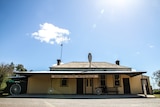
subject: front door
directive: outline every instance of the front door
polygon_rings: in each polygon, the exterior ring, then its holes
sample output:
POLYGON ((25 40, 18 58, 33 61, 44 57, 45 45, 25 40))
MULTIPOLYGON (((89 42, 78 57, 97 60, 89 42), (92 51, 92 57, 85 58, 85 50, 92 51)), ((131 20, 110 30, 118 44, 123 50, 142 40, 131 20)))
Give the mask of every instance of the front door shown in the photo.
POLYGON ((130 94, 130 85, 129 78, 123 78, 123 84, 124 90, 124 94, 130 94))
POLYGON ((91 78, 86 78, 85 81, 85 88, 86 94, 92 94, 93 92, 93 79, 91 78))
POLYGON ((77 94, 83 94, 83 78, 78 78, 77 81, 77 94))

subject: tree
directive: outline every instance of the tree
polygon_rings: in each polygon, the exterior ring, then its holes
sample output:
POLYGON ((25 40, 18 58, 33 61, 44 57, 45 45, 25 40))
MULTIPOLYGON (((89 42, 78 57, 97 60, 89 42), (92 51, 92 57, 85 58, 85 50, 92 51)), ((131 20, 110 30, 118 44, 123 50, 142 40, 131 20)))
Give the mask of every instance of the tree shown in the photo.
POLYGON ((160 70, 156 71, 153 73, 153 76, 156 81, 158 86, 160 87, 160 70))
POLYGON ((159 80, 158 85, 160 88, 160 82, 159 80))
POLYGON ((5 88, 6 84, 5 84, 7 80, 7 77, 13 74, 14 66, 13 62, 10 64, 0 64, 0 89, 5 88))
POLYGON ((13 62, 11 62, 11 64, 9 66, 11 70, 14 70, 15 66, 13 62))
POLYGON ((22 64, 18 64, 16 67, 16 71, 27 71, 26 67, 25 69, 24 66, 22 64))

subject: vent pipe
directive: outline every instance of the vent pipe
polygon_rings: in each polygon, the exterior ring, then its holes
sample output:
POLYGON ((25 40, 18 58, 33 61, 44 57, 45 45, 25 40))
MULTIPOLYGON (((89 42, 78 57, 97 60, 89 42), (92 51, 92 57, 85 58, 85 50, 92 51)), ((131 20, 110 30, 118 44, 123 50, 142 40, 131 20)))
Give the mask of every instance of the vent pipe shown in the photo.
POLYGON ((118 65, 120 65, 120 61, 118 60, 117 60, 114 62, 118 65))
POLYGON ((61 59, 57 59, 57 65, 60 65, 61 63, 61 59))

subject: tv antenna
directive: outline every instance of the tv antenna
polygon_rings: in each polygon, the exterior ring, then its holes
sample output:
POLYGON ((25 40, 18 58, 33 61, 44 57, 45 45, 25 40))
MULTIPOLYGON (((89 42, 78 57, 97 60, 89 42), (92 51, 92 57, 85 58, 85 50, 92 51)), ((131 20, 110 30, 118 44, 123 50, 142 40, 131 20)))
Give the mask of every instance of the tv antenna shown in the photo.
POLYGON ((60 45, 61 47, 60 59, 62 62, 62 58, 63 48, 63 44, 60 45))
POLYGON ((90 68, 91 68, 92 56, 92 54, 90 52, 88 55, 89 67, 90 68))

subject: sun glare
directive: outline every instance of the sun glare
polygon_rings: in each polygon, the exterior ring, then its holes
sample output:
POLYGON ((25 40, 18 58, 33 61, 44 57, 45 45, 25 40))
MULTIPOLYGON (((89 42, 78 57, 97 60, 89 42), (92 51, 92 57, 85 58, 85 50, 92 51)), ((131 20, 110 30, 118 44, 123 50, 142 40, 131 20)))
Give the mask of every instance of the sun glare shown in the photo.
POLYGON ((103 4, 105 4, 105 5, 110 7, 113 8, 120 9, 124 9, 130 7, 133 2, 133 0, 103 0, 103 4))
POLYGON ((119 7, 123 7, 127 5, 126 1, 127 2, 126 0, 110 0, 109 3, 111 6, 119 7))

